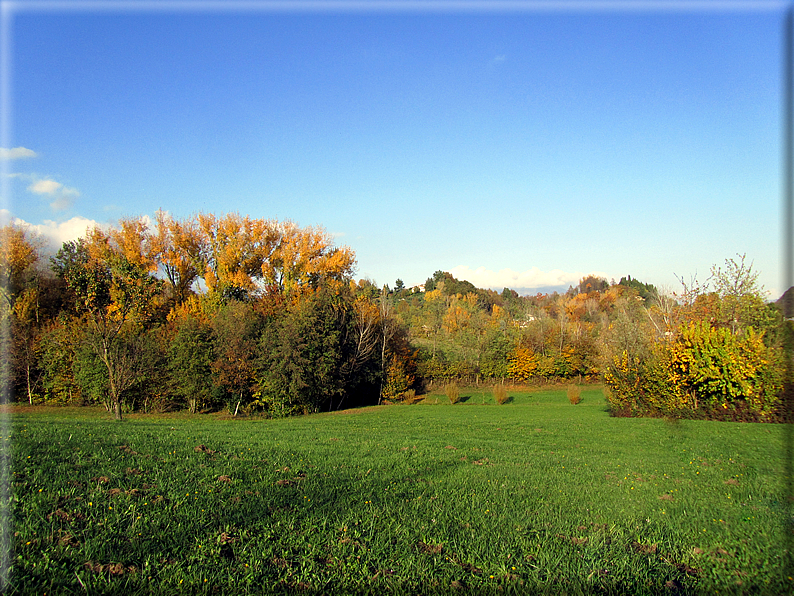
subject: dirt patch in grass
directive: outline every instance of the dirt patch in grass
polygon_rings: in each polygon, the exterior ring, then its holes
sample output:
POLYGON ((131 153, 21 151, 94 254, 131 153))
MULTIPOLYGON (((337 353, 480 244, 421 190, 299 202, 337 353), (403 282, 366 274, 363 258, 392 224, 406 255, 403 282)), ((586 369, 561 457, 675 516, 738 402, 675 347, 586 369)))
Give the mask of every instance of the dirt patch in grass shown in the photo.
POLYGON ((470 563, 461 561, 458 557, 453 555, 450 559, 451 562, 457 565, 467 572, 477 575, 484 573, 482 569, 470 563))
POLYGON ((434 555, 439 554, 443 552, 443 544, 428 544, 422 541, 418 541, 417 546, 421 552, 434 555))
POLYGON ((69 547, 76 548, 80 546, 80 542, 71 534, 62 530, 58 530, 58 542, 61 546, 65 546, 69 547))
POLYGON ((645 545, 640 543, 634 540, 631 545, 632 550, 636 553, 649 555, 650 554, 655 554, 657 551, 657 544, 645 545))
POLYGON ((125 566, 120 563, 111 563, 103 564, 92 561, 88 561, 83 566, 95 574, 104 574, 106 573, 113 576, 118 576, 126 574, 136 573, 138 569, 134 566, 125 566))

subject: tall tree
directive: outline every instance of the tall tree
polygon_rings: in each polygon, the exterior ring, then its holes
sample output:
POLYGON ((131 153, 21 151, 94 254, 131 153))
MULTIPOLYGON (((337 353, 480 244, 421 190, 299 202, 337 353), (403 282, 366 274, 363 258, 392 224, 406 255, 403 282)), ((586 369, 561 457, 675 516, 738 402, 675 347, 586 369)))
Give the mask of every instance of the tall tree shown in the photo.
POLYGON ((350 309, 341 296, 323 284, 316 291, 308 292, 299 300, 294 300, 282 315, 271 320, 264 328, 260 342, 258 365, 260 382, 259 403, 276 417, 298 412, 311 412, 333 408, 333 400, 342 398, 347 388, 344 372, 345 362, 354 348, 350 342, 350 334, 344 332, 349 323, 350 309))
POLYGON ((162 269, 170 285, 171 299, 175 305, 184 301, 191 293, 191 286, 198 277, 201 258, 202 245, 198 226, 194 217, 183 221, 175 220, 163 211, 157 211, 156 216, 156 230, 151 239, 152 253, 162 269))
POLYGON ((122 400, 124 391, 133 385, 136 379, 135 367, 141 362, 135 358, 137 354, 135 336, 139 333, 151 307, 157 285, 156 281, 143 266, 130 261, 128 257, 111 244, 109 236, 96 228, 89 232, 84 243, 84 250, 69 252, 69 260, 63 255, 57 256, 57 262, 69 264, 62 272, 70 289, 75 293, 78 307, 87 321, 86 340, 107 371, 108 388, 116 419, 122 420, 122 400))
POLYGON ((0 228, 0 294, 6 309, 11 309, 17 297, 30 283, 32 277, 36 274, 33 267, 39 259, 38 248, 28 232, 23 228, 12 224, 0 228))
POLYGON ((40 327, 38 282, 40 275, 36 268, 39 258, 37 242, 26 229, 15 225, 8 225, 0 229, 0 351, 7 356, 0 364, 0 388, 4 400, 11 399, 15 385, 22 385, 32 404, 34 379, 38 376, 36 372, 37 349, 40 327))
POLYGON ((758 273, 752 270, 753 263, 746 264, 746 255, 737 255, 738 260, 730 259, 725 260, 724 267, 712 266, 711 275, 716 292, 720 299, 721 319, 735 335, 740 329, 752 326, 761 326, 765 323, 764 294, 763 288, 757 281, 758 273))
POLYGON ((349 279, 355 267, 355 256, 352 250, 346 246, 336 247, 331 236, 321 227, 308 227, 302 229, 292 222, 283 222, 278 228, 280 234, 277 244, 272 252, 262 265, 262 272, 266 283, 285 293, 300 292, 304 288, 317 288, 321 283, 331 281, 341 281, 349 279))

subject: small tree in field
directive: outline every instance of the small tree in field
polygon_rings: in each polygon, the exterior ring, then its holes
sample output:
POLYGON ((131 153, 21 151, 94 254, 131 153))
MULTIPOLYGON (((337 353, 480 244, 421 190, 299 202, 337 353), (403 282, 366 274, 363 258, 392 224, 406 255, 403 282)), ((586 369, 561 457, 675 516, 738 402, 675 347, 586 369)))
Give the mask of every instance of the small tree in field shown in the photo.
POLYGON ((456 403, 460 400, 460 392, 458 386, 454 383, 450 383, 445 386, 445 394, 449 399, 450 403, 454 405, 456 403))
POLYGON ((493 394, 496 402, 500 405, 507 403, 508 399, 507 392, 505 386, 501 384, 498 384, 494 386, 493 394))
POLYGON ((579 386, 571 384, 567 389, 567 395, 570 402, 573 406, 581 402, 581 390, 579 386))

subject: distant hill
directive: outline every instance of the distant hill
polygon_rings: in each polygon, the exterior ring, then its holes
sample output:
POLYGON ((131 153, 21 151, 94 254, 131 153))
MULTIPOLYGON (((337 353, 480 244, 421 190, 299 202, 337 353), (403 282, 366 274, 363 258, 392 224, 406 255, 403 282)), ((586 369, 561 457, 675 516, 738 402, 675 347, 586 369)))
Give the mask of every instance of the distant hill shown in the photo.
POLYGON ((789 289, 785 291, 781 297, 774 304, 779 307, 783 313, 789 317, 794 317, 794 287, 790 287, 789 289))

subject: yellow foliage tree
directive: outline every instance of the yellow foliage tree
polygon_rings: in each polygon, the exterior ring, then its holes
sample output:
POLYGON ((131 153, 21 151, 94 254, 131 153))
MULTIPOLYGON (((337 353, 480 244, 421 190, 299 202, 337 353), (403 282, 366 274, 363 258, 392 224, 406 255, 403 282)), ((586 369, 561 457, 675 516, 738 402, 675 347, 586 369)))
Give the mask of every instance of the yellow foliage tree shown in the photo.
POLYGON ((269 257, 262 262, 261 270, 265 283, 283 292, 289 293, 300 290, 305 287, 314 287, 320 280, 333 281, 341 281, 353 274, 355 266, 355 256, 352 250, 347 246, 338 247, 334 245, 332 236, 319 226, 300 228, 292 222, 287 221, 277 226, 278 238, 269 257))
POLYGON ((25 277, 39 258, 38 250, 25 229, 15 225, 7 225, 0 229, 0 291, 3 295, 5 308, 12 307, 16 297, 23 289, 25 282, 25 277))
POLYGON ((508 375, 513 379, 523 382, 529 381, 538 371, 539 359, 537 355, 530 348, 520 347, 515 350, 508 367, 508 375))

